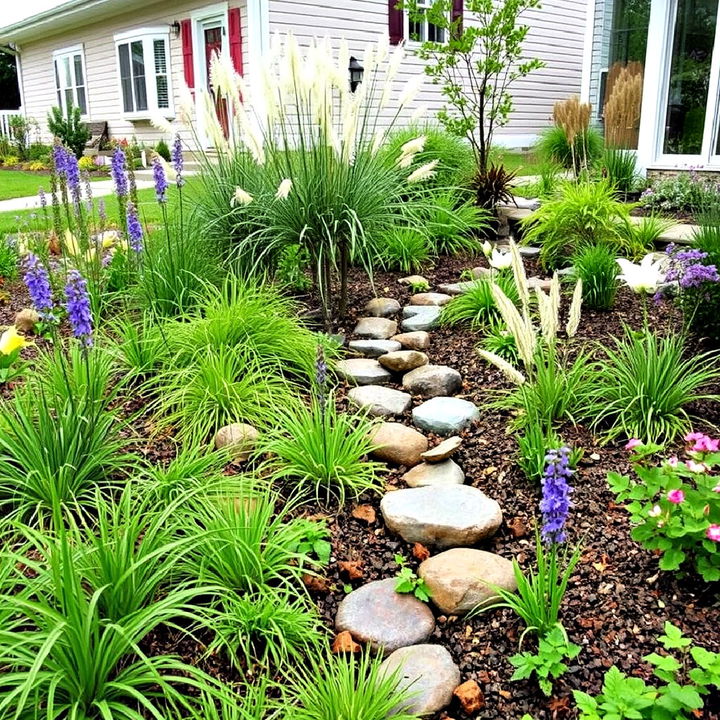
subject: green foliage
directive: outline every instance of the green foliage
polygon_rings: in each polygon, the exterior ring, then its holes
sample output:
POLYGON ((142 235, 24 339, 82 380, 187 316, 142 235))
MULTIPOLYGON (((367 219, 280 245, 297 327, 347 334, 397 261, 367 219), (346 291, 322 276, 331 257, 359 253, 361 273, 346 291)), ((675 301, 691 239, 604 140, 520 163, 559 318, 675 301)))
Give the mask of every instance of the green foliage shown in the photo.
POLYGON ((709 651, 695 644, 670 622, 664 622, 665 635, 658 637, 666 651, 676 650, 674 654, 664 654, 652 653, 644 657, 644 661, 652 665, 654 674, 663 683, 653 687, 640 678, 627 676, 614 666, 606 672, 601 693, 595 697, 577 690, 572 691, 582 720, 687 720, 698 716, 704 705, 703 696, 720 687, 720 654, 709 651))
POLYGON ((619 193, 626 194, 633 190, 638 181, 637 160, 636 153, 631 150, 609 147, 605 148, 601 161, 601 168, 604 176, 608 179, 611 184, 619 193))
POLYGON ((61 108, 56 106, 50 109, 47 120, 48 128, 51 134, 63 143, 67 147, 74 152, 77 158, 81 157, 86 144, 91 136, 89 128, 81 119, 81 112, 79 107, 73 106, 68 107, 68 113, 64 116, 61 108))
POLYGON ((568 263, 572 248, 585 244, 606 243, 617 255, 632 248, 632 241, 628 239, 629 207, 616 199, 614 189, 607 181, 595 182, 582 181, 562 183, 558 196, 542 204, 538 210, 523 221, 524 242, 541 246, 540 262, 547 268, 556 268, 568 263))
POLYGON ((557 125, 553 125, 542 132, 535 149, 538 156, 543 162, 558 164, 567 169, 573 169, 573 157, 576 163, 574 171, 577 176, 580 171, 586 157, 588 166, 592 166, 603 155, 604 141, 601 133, 596 129, 592 127, 578 133, 574 141, 574 149, 569 145, 565 131, 557 125))
POLYGON ((332 550, 332 546, 329 540, 330 536, 328 528, 322 523, 301 518, 297 522, 298 526, 303 532, 302 538, 295 549, 298 554, 303 557, 312 558, 311 562, 322 567, 329 565, 332 550))
POLYGON ((493 353, 513 364, 517 364, 519 358, 515 338, 501 319, 495 318, 490 320, 486 329, 487 333, 479 345, 485 350, 493 353))
POLYGON ((402 555, 396 554, 394 558, 395 562, 401 567, 396 577, 395 592, 403 594, 413 594, 418 600, 428 603, 432 595, 431 592, 424 579, 419 577, 411 568, 407 566, 407 561, 402 555))
POLYGON ((527 478, 534 482, 540 482, 544 474, 547 453, 550 449, 562 447, 562 442, 551 426, 550 426, 536 418, 532 420, 526 420, 521 434, 518 438, 518 464, 527 478))
POLYGON ((683 337, 676 334, 660 337, 647 328, 637 332, 627 329, 624 337, 613 339, 613 345, 597 347, 602 356, 592 367, 595 382, 588 388, 587 405, 584 416, 592 419, 592 427, 597 429, 607 427, 606 438, 611 440, 620 437, 637 437, 648 443, 668 443, 689 431, 692 417, 687 408, 690 404, 702 399, 716 397, 702 390, 718 378, 717 357, 716 353, 702 353, 686 358, 683 337))
POLYGON ((326 652, 307 665, 309 669, 293 674, 290 693, 295 706, 292 715, 295 720, 383 720, 412 720, 416 717, 404 709, 412 691, 398 689, 401 677, 398 672, 380 672, 382 658, 374 657, 367 651, 358 656, 347 654, 334 655, 326 652))
POLYGON ((696 213, 717 202, 718 187, 716 181, 702 177, 693 172, 681 172, 672 177, 660 178, 652 182, 649 188, 643 192, 641 199, 644 206, 665 212, 673 213, 684 212, 696 213))
POLYGON ((717 478, 710 475, 709 471, 720 463, 720 453, 689 451, 689 458, 677 464, 663 463, 659 466, 651 466, 644 454, 636 456, 633 466, 637 478, 610 473, 608 479, 611 490, 616 494, 618 503, 625 503, 633 525, 632 538, 660 556, 660 568, 665 571, 678 571, 684 563, 691 565, 707 582, 720 580, 720 544, 710 538, 710 526, 720 526, 720 496, 717 478))
POLYGON ((491 163, 485 174, 478 172, 473 178, 472 184, 477 206, 491 210, 501 203, 508 204, 513 201, 513 194, 512 190, 516 177, 516 172, 507 170, 503 165, 497 166, 491 163))
POLYGON ((661 235, 673 225, 672 221, 666 219, 654 214, 650 214, 639 219, 639 222, 633 222, 628 228, 628 240, 635 245, 630 248, 637 255, 652 251, 655 243, 661 235))
POLYGON ((478 279, 467 291, 455 297, 443 308, 440 320, 442 324, 452 326, 468 324, 475 329, 498 319, 497 307, 492 292, 492 282, 496 283, 505 293, 513 303, 518 304, 518 292, 511 274, 500 272, 494 274, 492 281, 487 278, 478 279))
POLYGON ((618 276, 620 270, 614 253, 610 247, 603 243, 583 245, 572 257, 572 263, 577 277, 583 281, 583 304, 589 308, 601 310, 609 310, 613 306, 619 285, 618 276))
POLYGON ((508 660, 516 669, 510 680, 528 679, 535 673, 542 692, 547 696, 552 695, 552 681, 563 675, 569 669, 563 660, 568 659, 574 659, 581 651, 580 646, 569 642, 562 627, 557 625, 549 632, 539 639, 537 654, 526 651, 513 656, 508 660))
POLYGON ((379 261, 383 267, 389 270, 396 270, 406 273, 418 272, 431 261, 431 250, 426 235, 410 227, 397 226, 389 230, 384 236, 379 249, 379 261))
POLYGON ((34 161, 49 162, 52 152, 52 146, 39 142, 34 142, 29 145, 27 153, 27 157, 29 161, 34 161))
POLYGON ((364 459, 373 447, 369 434, 371 423, 361 415, 338 411, 332 394, 329 398, 312 398, 309 407, 299 402, 278 404, 273 413, 272 427, 261 436, 257 448, 258 454, 268 454, 267 467, 277 481, 289 484, 293 490, 305 496, 314 497, 318 502, 329 503, 336 499, 342 505, 347 496, 356 497, 367 491, 380 491, 382 487, 376 475, 379 465, 364 459))
POLYGON ((171 157, 169 148, 167 144, 164 139, 158 141, 155 147, 155 152, 162 158, 169 163, 171 161, 171 157))
POLYGON ((292 292, 304 292, 310 289, 311 283, 307 273, 310 261, 309 253, 299 244, 285 246, 280 253, 275 274, 275 279, 279 286, 292 292))
POLYGON ((527 10, 540 6, 539 0, 507 0, 499 5, 490 0, 466 0, 464 7, 464 23, 453 19, 453 0, 434 0, 425 12, 418 7, 417 0, 407 0, 399 4, 410 12, 411 18, 426 15, 428 21, 444 31, 445 42, 424 42, 418 52, 419 57, 425 61, 425 71, 440 87, 447 104, 437 116, 449 132, 467 139, 474 151, 477 171, 481 177, 487 174, 489 157, 495 130, 507 123, 513 110, 512 85, 543 65, 542 61, 527 58, 523 45, 530 27, 522 23, 523 15, 527 10), (457 71, 458 67, 466 68, 472 79, 468 84, 457 71))
POLYGON ((139 317, 120 314, 109 322, 109 351, 117 365, 124 373, 128 380, 146 377, 161 367, 162 363, 167 357, 168 352, 162 333, 162 328, 154 322, 150 314, 146 312, 139 317))
POLYGON ((4 237, 0 239, 0 278, 11 280, 18 276, 18 255, 16 247, 8 242, 8 238, 4 237))

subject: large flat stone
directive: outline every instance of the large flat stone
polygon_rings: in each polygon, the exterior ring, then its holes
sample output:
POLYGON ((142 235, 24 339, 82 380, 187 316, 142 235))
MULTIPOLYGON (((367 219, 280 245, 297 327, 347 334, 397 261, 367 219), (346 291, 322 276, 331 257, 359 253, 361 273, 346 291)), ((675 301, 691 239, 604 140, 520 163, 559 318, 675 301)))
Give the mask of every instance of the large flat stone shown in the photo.
POLYGON ((392 372, 407 372, 417 368, 428 364, 428 358, 426 354, 415 350, 401 350, 388 353, 378 358, 381 365, 392 372))
POLYGON ((386 493, 381 502, 381 509, 386 525, 408 542, 417 542, 442 548, 473 545, 496 532, 502 522, 502 514, 499 504, 479 490, 468 485, 444 485, 404 489, 386 493))
POLYGON ((412 399, 410 395, 401 391, 386 387, 375 385, 368 385, 352 388, 348 394, 350 402, 361 409, 366 410, 370 415, 381 417, 400 415, 409 409, 412 403, 412 399))
POLYGON ((417 331, 415 332, 403 333, 393 336, 390 340, 397 341, 404 349, 419 350, 419 351, 428 349, 430 345, 430 334, 424 331, 417 331))
POLYGON ((427 438, 416 430, 401 423, 384 422, 372 431, 371 439, 376 448, 371 454, 376 458, 384 461, 408 467, 412 467, 420 462, 421 454, 427 450, 428 446, 427 438))
POLYGON ((463 484, 465 475, 461 467, 456 464, 453 460, 448 459, 442 462, 434 463, 422 463, 417 465, 409 471, 403 476, 403 480, 410 488, 438 485, 450 485, 463 484))
POLYGON ((419 293, 410 297, 410 304, 413 306, 443 306, 450 302, 452 297, 443 293, 427 292, 425 293, 419 293))
POLYGON ((437 306, 406 306, 403 310, 403 320, 401 325, 401 329, 406 332, 411 332, 427 330, 431 329, 437 326, 441 312, 441 308, 437 306))
POLYGON ((398 279, 399 284, 418 286, 422 285, 429 286, 428 280, 423 276, 415 274, 398 279))
POLYGON ((402 347, 401 343, 393 340, 354 340, 349 342, 348 347, 350 350, 363 356, 377 358, 390 352, 400 351, 402 347))
POLYGON ((447 436, 455 434, 466 428, 479 419, 479 412, 476 406, 467 400, 451 397, 434 397, 414 408, 412 414, 414 424, 421 429, 443 436, 447 436))
POLYGON ((365 317, 359 319, 353 333, 359 337, 382 340, 388 339, 397 333, 397 324, 394 320, 378 317, 365 317))
POLYGON ((462 389, 462 378, 459 372, 447 366, 437 365, 425 365, 406 374, 403 378, 402 382, 404 389, 414 395, 419 395, 425 398, 452 395, 462 389))
POLYGON ((459 685, 461 677, 459 669, 448 651, 441 645, 422 644, 399 649, 384 660, 379 671, 381 675, 399 677, 398 690, 406 693, 406 699, 393 711, 393 715, 401 712, 413 715, 425 716, 434 714, 445 708, 451 702, 455 688, 459 685))
POLYGON ((440 291, 449 295, 455 296, 463 294, 471 290, 475 286, 478 281, 476 279, 471 281, 460 281, 456 283, 448 283, 439 285, 438 288, 440 291))
POLYGON ((358 385, 370 385, 385 384, 389 382, 391 378, 391 374, 384 368, 380 364, 377 360, 366 358, 352 358, 336 362, 336 372, 344 379, 351 383, 358 385))
POLYGON ((496 554, 480 550, 465 548, 455 548, 433 556, 421 563, 418 573, 425 581, 432 594, 432 601, 444 614, 457 615, 465 613, 479 606, 488 604, 500 599, 492 586, 515 592, 517 588, 512 562, 496 554))
POLYGON ((433 614, 429 608, 411 594, 402 594, 395 592, 396 578, 371 582, 352 592, 343 599, 338 608, 335 623, 336 630, 340 632, 349 631, 355 640, 368 644, 376 651, 391 653, 400 648, 424 642, 434 630, 435 622, 433 614))
POLYGON ((444 440, 436 446, 423 453, 422 457, 424 461, 431 463, 441 462, 449 458, 456 453, 462 444, 462 438, 458 436, 454 436, 444 440))
POLYGON ((401 306, 399 302, 392 298, 373 298, 365 305, 365 312, 368 316, 389 318, 400 312, 401 306))

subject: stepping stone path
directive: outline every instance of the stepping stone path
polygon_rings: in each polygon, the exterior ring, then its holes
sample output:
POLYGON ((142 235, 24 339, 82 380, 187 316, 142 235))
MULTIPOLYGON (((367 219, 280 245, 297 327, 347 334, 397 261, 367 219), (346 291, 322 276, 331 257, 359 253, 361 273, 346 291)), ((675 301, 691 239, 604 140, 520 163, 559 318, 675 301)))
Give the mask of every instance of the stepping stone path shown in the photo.
POLYGON ((379 357, 388 353, 401 350, 402 346, 400 342, 392 340, 355 340, 349 342, 348 346, 350 350, 362 355, 375 358, 379 357))
POLYGON ((421 293, 411 296, 410 303, 413 306, 441 306, 445 305, 451 301, 452 297, 449 295, 442 293, 426 292, 428 293, 421 293))
POLYGON ((479 412, 476 406, 469 401, 457 398, 436 396, 413 409, 412 415, 414 424, 421 429, 443 436, 452 435, 466 428, 479 419, 479 412))
POLYGON ((349 401, 359 408, 368 411, 370 415, 382 417, 401 415, 409 409, 412 403, 412 397, 407 393, 383 386, 373 385, 352 388, 348 394, 349 401))
POLYGON ((424 398, 452 395, 459 391, 462 387, 462 378, 459 372, 447 366, 437 365, 425 365, 406 374, 403 378, 402 384, 404 389, 414 395, 418 395, 424 398))
POLYGON ((436 446, 422 454, 423 460, 430 463, 436 463, 441 462, 449 458, 456 453, 462 444, 462 438, 458 436, 454 436, 444 440, 436 446))
POLYGON ((428 439, 421 433, 405 424, 385 422, 380 425, 372 432, 371 441, 377 448, 370 453, 376 458, 388 462, 409 467, 416 465, 421 461, 421 455, 428 449, 428 439))
POLYGON ((365 313, 369 316, 387 318, 391 317, 399 313, 401 309, 401 305, 397 300, 390 298, 374 298, 367 303, 365 307, 365 313))
POLYGON ((400 594, 395 591, 396 582, 395 577, 383 580, 370 582, 347 595, 340 603, 335 621, 336 632, 350 632, 353 638, 357 641, 369 644, 374 651, 379 652, 392 653, 400 648, 424 642, 431 634, 435 627, 435 620, 432 612, 427 605, 417 599, 411 594, 400 594))
POLYGON ((440 645, 423 644, 400 648, 384 660, 379 669, 380 674, 390 676, 394 674, 399 678, 398 691, 407 693, 407 699, 392 711, 394 715, 400 711, 413 715, 431 715, 443 709, 451 702, 455 688, 460 684, 461 675, 458 667, 447 650, 440 645))
POLYGON ((415 350, 399 350, 384 355, 377 359, 384 368, 394 372, 407 372, 417 368, 428 364, 428 358, 426 354, 415 350))
POLYGON ((405 349, 419 350, 419 351, 428 349, 430 346, 430 334, 424 331, 417 331, 415 332, 403 333, 396 335, 391 338, 391 341, 396 341, 405 349))
POLYGON ((359 319, 357 325, 353 331, 355 335, 365 338, 380 340, 387 340, 397 333, 397 323, 393 320, 377 317, 365 317, 359 319))
POLYGON ((409 332, 428 330, 437 326, 441 312, 441 308, 437 306, 418 306, 406 306, 403 310, 403 320, 401 326, 401 330, 409 332))
POLYGON ((460 466, 456 464, 453 460, 449 459, 438 463, 429 463, 425 462, 417 465, 403 476, 403 481, 411 488, 428 486, 449 485, 463 484, 465 479, 465 474, 460 466))
POLYGON ((391 375, 377 360, 365 358, 352 358, 337 362, 336 367, 337 373, 348 382, 358 385, 369 385, 384 384, 390 381, 391 375))
POLYGON ((380 508, 387 527, 408 542, 447 548, 462 546, 471 546, 483 539, 494 535, 502 522, 502 514, 499 504, 478 489, 465 485, 436 485, 426 487, 403 489, 386 493, 381 502, 380 508))
POLYGON ((520 246, 518 249, 521 257, 534 258, 539 256, 541 251, 539 247, 529 246, 520 246))
POLYGON ((432 594, 432 603, 444 613, 450 615, 461 615, 480 605, 487 604, 500 599, 491 586, 496 586, 514 592, 517 588, 512 562, 496 554, 480 550, 465 548, 454 548, 433 556, 421 563, 418 573, 425 581, 432 594))

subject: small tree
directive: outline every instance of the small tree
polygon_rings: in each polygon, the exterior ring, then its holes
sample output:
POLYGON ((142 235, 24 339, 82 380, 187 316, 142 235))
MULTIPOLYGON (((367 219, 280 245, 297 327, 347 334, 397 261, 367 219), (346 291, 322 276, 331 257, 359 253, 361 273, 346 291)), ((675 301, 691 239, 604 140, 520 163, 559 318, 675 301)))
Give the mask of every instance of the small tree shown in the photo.
POLYGON ((474 151, 479 177, 487 177, 490 151, 495 130, 507 123, 513 108, 513 99, 510 90, 511 84, 544 65, 539 59, 523 59, 523 44, 530 27, 519 23, 521 16, 526 10, 540 6, 540 0, 465 0, 464 20, 453 12, 454 0, 435 0, 428 9, 418 8, 418 0, 400 0, 399 5, 406 9, 414 20, 424 19, 443 30, 444 42, 423 42, 417 54, 426 61, 425 71, 435 84, 442 84, 442 92, 448 103, 437 117, 449 131, 468 140, 474 151))
POLYGON ((63 116, 61 107, 52 107, 48 117, 48 127, 52 135, 60 139, 64 145, 72 150, 79 159, 82 155, 86 144, 90 138, 91 134, 86 124, 81 121, 81 114, 80 109, 76 106, 70 106, 66 116, 63 116))

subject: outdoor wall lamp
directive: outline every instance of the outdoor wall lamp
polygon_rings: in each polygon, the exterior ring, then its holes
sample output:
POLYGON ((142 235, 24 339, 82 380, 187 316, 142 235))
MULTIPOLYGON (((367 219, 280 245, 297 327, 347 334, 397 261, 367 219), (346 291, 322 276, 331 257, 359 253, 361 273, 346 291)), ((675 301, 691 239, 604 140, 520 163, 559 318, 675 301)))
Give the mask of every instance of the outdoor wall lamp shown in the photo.
POLYGON ((179 37, 181 30, 181 26, 179 21, 174 21, 170 26, 170 27, 173 31, 176 38, 179 37))
POLYGON ((356 90, 358 86, 363 82, 364 68, 354 56, 350 57, 348 71, 349 69, 350 89, 353 94, 356 90))

